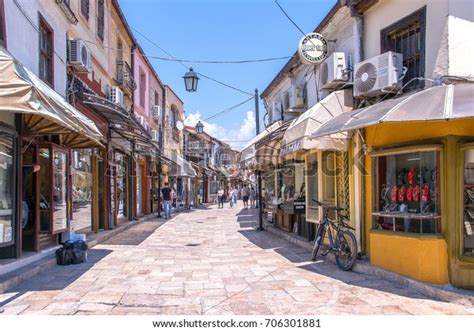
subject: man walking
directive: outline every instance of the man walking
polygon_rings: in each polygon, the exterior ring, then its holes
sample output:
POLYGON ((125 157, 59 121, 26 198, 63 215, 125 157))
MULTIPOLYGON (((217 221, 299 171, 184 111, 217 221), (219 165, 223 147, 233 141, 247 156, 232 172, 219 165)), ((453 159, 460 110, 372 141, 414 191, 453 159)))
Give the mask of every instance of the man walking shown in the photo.
POLYGON ((163 200, 163 204, 164 214, 165 214, 164 218, 167 219, 171 218, 171 208, 172 210, 171 202, 172 198, 171 197, 171 188, 170 188, 168 183, 166 182, 164 185, 164 186, 161 191, 161 195, 163 200))
POLYGON ((244 209, 248 209, 249 191, 247 187, 248 186, 243 186, 241 192, 242 199, 244 207, 244 209))
POLYGON ((224 190, 222 186, 220 186, 220 187, 217 194, 218 200, 218 208, 222 208, 224 207, 225 195, 224 190))

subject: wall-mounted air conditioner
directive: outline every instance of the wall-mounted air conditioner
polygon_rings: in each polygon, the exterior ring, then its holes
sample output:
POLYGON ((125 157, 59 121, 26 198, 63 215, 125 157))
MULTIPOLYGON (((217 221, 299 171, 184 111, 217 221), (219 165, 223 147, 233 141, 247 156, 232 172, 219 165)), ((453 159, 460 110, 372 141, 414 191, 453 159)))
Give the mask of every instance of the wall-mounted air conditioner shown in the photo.
POLYGON ((161 106, 159 105, 153 105, 152 108, 153 116, 155 119, 159 119, 161 116, 161 106))
POLYGON ((343 85, 347 82, 348 78, 348 71, 347 64, 344 52, 333 52, 320 66, 319 71, 320 85, 322 89, 333 89, 339 87, 343 85))
POLYGON ((386 53, 379 55, 362 62, 355 65, 354 70, 354 97, 369 97, 387 93, 395 93, 401 88, 403 79, 403 58, 402 54, 393 52, 386 52, 386 53))
POLYGON ((291 92, 290 106, 291 109, 295 109, 304 108, 305 105, 304 100, 303 90, 304 90, 302 86, 294 86, 293 89, 292 94, 291 92))
POLYGON ((80 39, 68 40, 68 61, 69 65, 73 67, 75 70, 83 72, 91 72, 92 68, 90 51, 83 40, 80 39))
POLYGON ((124 98, 122 90, 117 86, 109 86, 107 90, 107 96, 108 100, 114 103, 123 107, 124 105, 124 98))

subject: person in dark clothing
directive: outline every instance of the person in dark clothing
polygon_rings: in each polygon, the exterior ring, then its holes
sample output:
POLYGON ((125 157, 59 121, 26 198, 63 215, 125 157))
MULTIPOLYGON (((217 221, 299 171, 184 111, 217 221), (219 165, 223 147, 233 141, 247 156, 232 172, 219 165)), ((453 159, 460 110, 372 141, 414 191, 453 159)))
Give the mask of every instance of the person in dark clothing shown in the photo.
POLYGON ((165 186, 161 189, 161 193, 163 201, 163 207, 165 216, 163 216, 167 219, 171 218, 171 208, 172 210, 171 202, 172 198, 171 197, 171 193, 172 191, 168 183, 165 183, 165 186))

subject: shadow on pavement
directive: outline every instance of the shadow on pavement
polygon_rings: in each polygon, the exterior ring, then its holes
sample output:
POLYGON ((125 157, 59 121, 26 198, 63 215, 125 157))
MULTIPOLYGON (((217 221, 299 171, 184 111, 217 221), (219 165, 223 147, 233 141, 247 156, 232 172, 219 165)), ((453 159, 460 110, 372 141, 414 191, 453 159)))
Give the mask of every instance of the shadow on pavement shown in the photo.
POLYGON ((156 231, 155 230, 165 223, 165 219, 154 219, 156 220, 145 221, 137 225, 130 228, 125 231, 114 236, 102 244, 105 245, 125 245, 138 246, 144 241, 152 234, 156 231))
POLYGON ((441 300, 429 298, 414 290, 397 283, 381 279, 376 276, 349 271, 349 272, 340 270, 334 263, 320 256, 315 263, 311 259, 311 255, 308 251, 281 238, 275 236, 265 231, 262 232, 248 229, 246 230, 239 230, 239 233, 252 243, 261 248, 267 250, 271 249, 292 263, 298 264, 295 267, 328 277, 356 287, 354 291, 357 295, 357 287, 371 289, 406 297, 418 299, 429 299, 437 301, 441 300))
POLYGON ((35 291, 50 291, 63 290, 73 283, 105 257, 113 252, 112 250, 102 249, 94 249, 94 248, 88 251, 88 260, 82 264, 59 266, 61 265, 56 265, 40 273, 34 277, 7 291, 2 297, 7 298, 0 302, 0 307, 4 306, 27 293, 35 291))

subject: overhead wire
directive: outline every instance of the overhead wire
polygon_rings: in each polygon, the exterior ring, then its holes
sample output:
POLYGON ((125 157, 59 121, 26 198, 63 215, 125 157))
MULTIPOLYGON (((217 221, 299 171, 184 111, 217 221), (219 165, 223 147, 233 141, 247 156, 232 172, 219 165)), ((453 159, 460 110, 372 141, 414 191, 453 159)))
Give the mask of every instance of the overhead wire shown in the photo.
POLYGON ((204 119, 202 120, 207 121, 208 121, 224 114, 234 109, 239 107, 248 102, 254 99, 253 95, 252 97, 245 100, 233 106, 223 110, 204 119))
MULTIPOLYGON (((210 77, 206 75, 201 72, 195 71, 197 74, 214 82, 219 84, 237 91, 244 94, 251 95, 253 96, 254 94, 243 90, 238 88, 231 85, 210 77)), ((166 54, 175 60, 179 60, 177 58, 160 46, 145 35, 135 28, 131 27, 134 31, 135 31, 146 40, 166 54)), ((177 63, 178 63, 188 70, 189 68, 182 62, 177 61, 177 63)))

